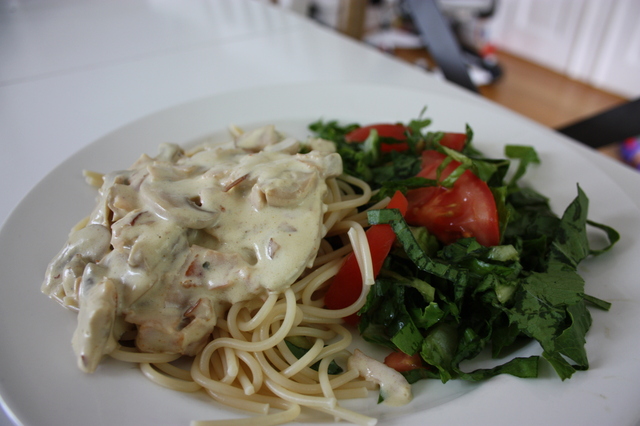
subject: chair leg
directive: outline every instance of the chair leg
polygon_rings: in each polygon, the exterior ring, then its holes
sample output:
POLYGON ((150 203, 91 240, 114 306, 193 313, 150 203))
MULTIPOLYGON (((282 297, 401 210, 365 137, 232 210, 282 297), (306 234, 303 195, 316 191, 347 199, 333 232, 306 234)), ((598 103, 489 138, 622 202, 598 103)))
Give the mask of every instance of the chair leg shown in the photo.
POLYGON ((416 26, 425 45, 443 73, 446 79, 463 87, 478 94, 478 89, 472 81, 463 57, 461 48, 454 36, 449 24, 438 7, 435 0, 406 0, 407 10, 416 26))

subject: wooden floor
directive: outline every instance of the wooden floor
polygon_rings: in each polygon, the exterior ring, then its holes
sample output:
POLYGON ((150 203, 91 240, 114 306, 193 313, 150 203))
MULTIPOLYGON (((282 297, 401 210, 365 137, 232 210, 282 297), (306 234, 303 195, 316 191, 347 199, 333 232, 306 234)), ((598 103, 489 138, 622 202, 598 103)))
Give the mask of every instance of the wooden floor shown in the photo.
MULTIPOLYGON (((553 128, 558 128, 625 102, 624 98, 598 89, 512 55, 499 51, 498 60, 503 70, 502 78, 490 85, 480 88, 480 94, 541 124, 553 128)), ((400 58, 413 63, 419 60, 432 64, 426 52, 420 50, 400 49, 394 53, 400 58)), ((618 145, 613 145, 599 149, 603 154, 618 157, 618 145)))
POLYGON ((622 97, 599 90, 582 82, 576 81, 537 65, 506 53, 498 53, 499 62, 505 71, 503 77, 495 83, 480 89, 483 96, 487 97, 540 123, 553 128, 559 127, 622 103, 627 101, 622 97))

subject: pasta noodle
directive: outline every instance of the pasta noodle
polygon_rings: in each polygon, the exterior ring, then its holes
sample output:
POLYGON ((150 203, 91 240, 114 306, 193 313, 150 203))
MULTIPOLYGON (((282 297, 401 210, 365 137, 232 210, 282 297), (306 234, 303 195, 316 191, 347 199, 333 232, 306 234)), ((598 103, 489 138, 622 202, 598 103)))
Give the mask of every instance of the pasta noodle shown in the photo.
MULTIPOLYGON (((326 221, 333 223, 328 235, 351 233, 357 235, 349 245, 327 252, 331 245, 325 241, 323 255, 317 258, 312 269, 282 294, 271 294, 260 306, 251 301, 232 305, 223 321, 216 325, 228 336, 215 338, 194 358, 190 372, 173 366, 171 357, 160 355, 158 361, 153 360, 154 354, 134 354, 120 347, 109 355, 119 360, 138 363, 146 377, 158 384, 181 392, 192 392, 204 389, 214 400, 231 408, 240 409, 257 414, 251 421, 256 426, 281 424, 294 420, 304 407, 359 425, 374 425, 377 420, 341 407, 337 401, 341 399, 364 398, 376 386, 370 382, 361 380, 358 372, 349 369, 335 376, 328 373, 329 365, 337 358, 346 359, 350 354, 345 350, 352 342, 351 332, 340 324, 341 318, 357 312, 364 303, 369 287, 363 285, 363 291, 356 304, 341 310, 329 310, 322 307, 322 300, 314 297, 320 293, 340 267, 345 255, 354 251, 363 272, 363 283, 373 283, 369 247, 360 222, 363 215, 354 210, 367 203, 371 194, 365 183, 351 177, 341 177, 340 181, 355 185, 367 195, 343 200, 345 186, 337 183, 338 179, 328 187, 341 189, 332 191, 334 202, 329 205, 326 221), (285 338, 301 335, 312 341, 310 349, 300 359, 292 354, 285 342, 285 338), (317 372, 309 367, 319 362, 317 372)), ((193 421, 191 426, 221 426, 246 424, 246 419, 193 421)), ((386 199, 371 208, 382 208, 388 203, 386 199)))
MULTIPOLYGON (((156 351, 148 349, 158 331, 144 321, 154 313, 148 309, 131 321, 138 326, 121 330, 115 340, 86 339, 91 333, 81 328, 103 323, 103 331, 128 326, 117 321, 114 305, 120 296, 112 278, 99 263, 135 266, 150 262, 131 247, 131 241, 146 241, 138 234, 116 243, 110 233, 123 239, 134 226, 165 226, 140 208, 133 199, 131 189, 143 168, 117 175, 84 172, 88 182, 102 187, 101 192, 106 201, 99 203, 95 212, 76 226, 67 246, 50 265, 43 290, 68 307, 79 310, 79 326, 73 339, 81 370, 92 372, 104 353, 120 361, 138 364, 143 375, 158 385, 181 392, 203 392, 219 403, 252 414, 251 422, 257 426, 281 424, 294 420, 303 408, 361 425, 373 425, 377 420, 341 407, 339 400, 365 397, 378 385, 360 369, 352 366, 352 354, 347 350, 353 339, 350 331, 342 325, 342 319, 359 311, 365 303, 369 289, 375 278, 365 227, 367 223, 363 207, 369 203, 373 192, 365 181, 336 172, 335 157, 323 152, 298 163, 289 163, 294 181, 273 189, 273 182, 264 184, 263 192, 247 197, 258 211, 265 203, 265 196, 281 196, 270 200, 278 207, 288 204, 291 194, 306 194, 314 181, 307 169, 315 167, 326 185, 313 190, 320 200, 305 200, 305 208, 316 205, 319 221, 318 244, 305 242, 314 252, 299 257, 304 265, 289 287, 274 290, 260 282, 268 291, 261 297, 244 298, 223 286, 226 303, 207 304, 202 293, 197 293, 197 303, 180 306, 163 321, 181 318, 184 324, 166 323, 178 348, 156 351), (332 310, 324 307, 323 294, 350 253, 356 257, 364 285, 357 300, 351 306, 332 310), (95 253, 95 263, 82 263, 76 254, 81 251, 95 253), (185 332, 192 326, 197 330, 208 330, 200 341, 185 332), (126 261, 118 260, 115 243, 126 245, 126 261), (127 341, 135 340, 138 348, 142 333, 146 350, 135 349, 127 341), (92 238, 103 243, 84 247, 92 238), (73 274, 85 267, 81 278, 73 274), (113 186, 120 192, 109 192, 113 186)), ((196 243, 184 246, 191 256, 175 261, 181 270, 179 290, 211 286, 211 279, 203 284, 199 281, 213 256, 225 256, 220 266, 242 256, 242 264, 257 265, 260 256, 272 258, 281 246, 272 238, 258 257, 240 245, 236 257, 203 248, 215 245, 218 240, 201 229, 219 226, 205 198, 173 192, 177 180, 190 178, 199 168, 178 163, 185 154, 177 147, 165 147, 157 163, 144 156, 137 162, 145 167, 144 172, 168 180, 165 187, 137 183, 146 200, 152 200, 154 212, 177 223, 188 221, 186 238, 176 233, 171 247, 191 237, 196 243)), ((225 171, 212 171, 225 177, 220 197, 242 184, 249 174, 240 172, 245 162, 256 168, 256 157, 237 160, 239 149, 218 154, 227 164, 225 171)), ((246 424, 246 419, 234 420, 193 420, 192 426, 246 424)), ((288 161, 289 154, 266 153, 263 165, 275 161, 288 161)), ((280 180, 282 170, 264 168, 261 175, 280 180)), ((188 153, 186 157, 212 155, 202 147, 188 153)), ((292 234, 293 224, 279 224, 279 232, 292 234)), ((275 144, 286 151, 291 141, 277 138, 275 144)), ((233 125, 230 129, 235 138, 243 138, 243 131, 233 125)), ((224 283, 234 279, 229 273, 215 279, 224 283)), ((165 295, 175 304, 175 290, 170 288, 165 295)), ((388 202, 387 198, 369 208, 384 208, 388 202)), ((258 139, 273 134, 273 129, 265 128, 258 139)), ((312 218, 295 223, 300 227, 312 222, 312 218)), ((272 282, 283 281, 279 270, 272 282)), ((91 329, 94 335, 112 334, 91 329)), ((266 221, 257 227, 275 225, 266 221)), ((235 232, 228 224, 225 232, 235 232)), ((302 244, 299 235, 293 243, 302 244)))

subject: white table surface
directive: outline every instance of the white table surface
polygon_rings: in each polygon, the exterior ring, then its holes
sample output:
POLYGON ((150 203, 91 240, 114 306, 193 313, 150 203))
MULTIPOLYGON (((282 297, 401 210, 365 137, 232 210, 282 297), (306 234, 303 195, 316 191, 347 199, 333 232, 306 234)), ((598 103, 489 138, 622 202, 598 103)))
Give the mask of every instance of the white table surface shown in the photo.
MULTIPOLYGON (((389 56, 335 33, 291 12, 257 0, 197 0, 186 2, 178 0, 55 0, 4 0, 0 5, 0 192, 0 224, 4 223, 15 207, 34 185, 71 154, 107 133, 135 120, 171 106, 233 90, 292 83, 333 82, 361 82, 397 86, 452 97, 494 108, 500 107, 389 56)), ((611 176, 636 203, 640 205, 640 174, 584 147, 577 146, 598 166, 611 176)), ((11 423, 0 413, 0 425, 11 423)))

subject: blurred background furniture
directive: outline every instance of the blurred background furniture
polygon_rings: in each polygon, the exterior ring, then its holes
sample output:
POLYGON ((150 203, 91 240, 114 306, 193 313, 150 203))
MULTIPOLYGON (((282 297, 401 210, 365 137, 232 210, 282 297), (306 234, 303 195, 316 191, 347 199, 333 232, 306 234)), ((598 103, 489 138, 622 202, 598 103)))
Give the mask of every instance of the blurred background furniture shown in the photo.
POLYGON ((593 0, 522 1, 500 0, 276 0, 281 4, 285 4, 309 7, 313 18, 346 34, 442 76, 455 84, 482 95, 609 155, 620 158, 620 142, 640 134, 640 118, 637 101, 628 101, 640 95, 640 71, 633 59, 633 47, 640 44, 640 30, 621 41, 621 34, 628 35, 634 14, 640 3, 627 0, 597 2, 593 0), (611 61, 612 51, 618 55, 616 61, 611 61))
MULTIPOLYGON (((445 77, 450 81, 475 92, 479 91, 470 76, 469 69, 474 63, 467 58, 475 58, 477 64, 483 59, 467 45, 465 56, 463 48, 464 41, 460 35, 456 36, 452 28, 457 22, 451 23, 444 16, 441 5, 435 0, 405 0, 406 10, 413 21, 431 55, 442 70, 445 77)), ((640 135, 640 98, 638 98, 569 124, 558 129, 560 133, 594 148, 599 148, 609 144, 618 143, 633 137, 640 135)), ((468 2, 463 5, 469 15, 479 18, 488 18, 492 16, 496 7, 496 0, 491 1, 487 4, 481 0, 477 2, 468 2)), ((455 16, 456 9, 454 5, 449 4, 451 15, 455 16)))
POLYGON ((425 46, 442 71, 446 79, 474 92, 478 90, 469 73, 469 65, 465 59, 460 41, 455 37, 450 23, 444 16, 435 0, 406 0, 406 9, 421 37, 425 46))
POLYGON ((599 148, 612 143, 621 142, 640 135, 640 98, 628 102, 601 112, 558 129, 559 132, 588 145, 595 148, 599 148))

